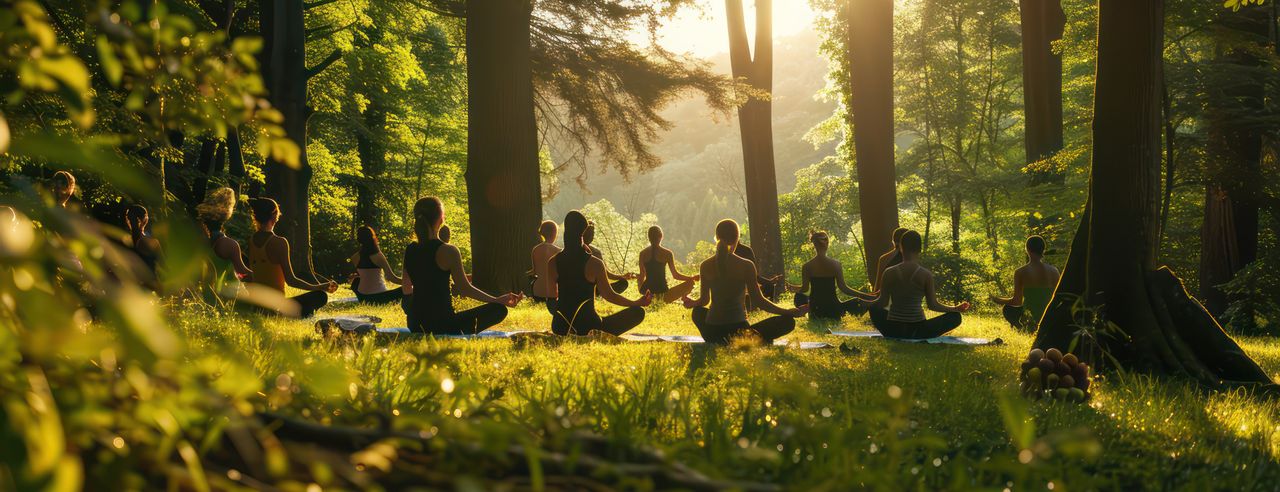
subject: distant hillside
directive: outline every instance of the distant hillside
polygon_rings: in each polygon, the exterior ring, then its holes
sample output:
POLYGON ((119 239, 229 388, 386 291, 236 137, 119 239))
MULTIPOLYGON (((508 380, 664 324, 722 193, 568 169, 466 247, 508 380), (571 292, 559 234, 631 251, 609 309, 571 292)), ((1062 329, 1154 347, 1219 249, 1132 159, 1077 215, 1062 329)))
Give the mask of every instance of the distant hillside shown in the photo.
MULTIPOLYGON (((627 184, 618 174, 593 167, 584 191, 573 180, 578 171, 572 168, 561 177, 560 193, 545 208, 547 215, 559 221, 567 211, 604 198, 612 201, 620 212, 633 218, 645 212, 655 212, 667 234, 666 244, 682 258, 700 240, 710 240, 715 222, 725 217, 745 220, 745 206, 742 199, 742 152, 736 114, 714 120, 713 114, 699 98, 678 102, 663 113, 675 126, 653 147, 665 164, 627 184)), ((833 104, 816 100, 814 95, 826 85, 827 62, 817 51, 819 40, 816 33, 809 32, 775 40, 773 127, 779 193, 789 192, 794 186, 794 172, 834 152, 834 142, 816 148, 802 139, 809 129, 829 116, 834 108, 833 104)), ((716 70, 729 74, 728 54, 722 54, 710 59, 716 70)))

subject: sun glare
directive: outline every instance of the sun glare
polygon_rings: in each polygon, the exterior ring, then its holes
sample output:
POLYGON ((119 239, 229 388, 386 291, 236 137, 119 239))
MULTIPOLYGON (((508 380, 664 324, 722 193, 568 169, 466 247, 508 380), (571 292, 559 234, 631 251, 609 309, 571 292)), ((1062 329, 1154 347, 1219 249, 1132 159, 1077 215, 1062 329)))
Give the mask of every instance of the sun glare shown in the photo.
MULTIPOLYGON (((659 42, 662 46, 674 52, 687 53, 701 57, 710 57, 728 51, 728 35, 724 1, 703 0, 697 3, 697 8, 686 9, 667 22, 658 30, 659 42)), ((775 40, 813 28, 815 15, 807 0, 792 0, 773 3, 773 28, 775 40)), ((752 1, 744 0, 744 9, 749 39, 754 42, 755 9, 752 1)), ((646 42, 647 33, 638 28, 633 38, 638 42, 646 42)))

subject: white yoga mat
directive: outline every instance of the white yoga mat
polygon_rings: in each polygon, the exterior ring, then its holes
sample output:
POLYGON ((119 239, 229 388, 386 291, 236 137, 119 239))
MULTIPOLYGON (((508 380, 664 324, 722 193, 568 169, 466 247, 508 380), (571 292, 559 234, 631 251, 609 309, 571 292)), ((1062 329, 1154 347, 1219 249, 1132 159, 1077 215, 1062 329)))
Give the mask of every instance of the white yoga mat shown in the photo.
POLYGON ((963 345, 976 346, 996 344, 1001 343, 983 338, 943 336, 925 339, 906 339, 885 337, 877 331, 832 331, 831 334, 837 336, 867 338, 879 338, 898 341, 918 343, 963 345))
MULTIPOLYGON (((535 332, 526 330, 506 331, 489 330, 474 334, 437 334, 431 335, 438 339, 460 339, 464 340, 473 339, 486 339, 509 338, 516 335, 535 332)), ((424 334, 414 332, 405 327, 393 327, 389 328, 378 328, 376 331, 381 334, 406 335, 418 335, 427 336, 424 334)))
MULTIPOLYGON (((784 339, 778 339, 773 342, 773 346, 794 347, 804 349, 816 349, 834 347, 830 344, 825 342, 794 342, 784 339)), ((663 341, 679 343, 689 343, 694 344, 705 343, 705 341, 701 336, 683 335, 664 335, 656 337, 663 341)))
POLYGON ((354 303, 358 302, 358 298, 353 296, 351 297, 347 297, 328 300, 328 304, 332 305, 333 304, 343 304, 354 303))

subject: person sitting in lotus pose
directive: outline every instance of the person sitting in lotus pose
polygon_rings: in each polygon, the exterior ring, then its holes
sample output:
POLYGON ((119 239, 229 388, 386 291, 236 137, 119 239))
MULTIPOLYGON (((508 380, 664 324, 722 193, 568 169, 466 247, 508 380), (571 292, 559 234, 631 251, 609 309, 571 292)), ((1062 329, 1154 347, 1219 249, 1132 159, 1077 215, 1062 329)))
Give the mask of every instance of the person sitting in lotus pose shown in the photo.
POLYGON ((807 307, 787 309, 777 305, 764 297, 757 281, 758 273, 754 263, 735 254, 740 232, 737 222, 726 218, 716 226, 716 255, 700 264, 701 281, 699 299, 683 298, 684 307, 693 309, 692 320, 706 342, 716 344, 726 344, 733 338, 743 336, 753 336, 768 344, 792 331, 795 325, 794 318, 807 314, 807 307), (762 310, 776 315, 753 324, 748 322, 746 315, 746 300, 748 296, 762 310))
POLYGON ((546 268, 548 281, 556 298, 548 304, 553 305, 552 331, 559 335, 585 335, 594 329, 617 336, 637 326, 644 318, 645 313, 643 308, 651 303, 652 295, 646 294, 638 300, 628 300, 607 286, 608 273, 603 261, 593 255, 585 241, 584 233, 590 226, 584 215, 575 210, 568 213, 564 221, 564 231, 565 249, 550 259, 546 268), (595 299, 597 295, 614 304, 625 307, 622 311, 601 318, 595 308, 595 299))
POLYGON ((993 294, 990 297, 993 302, 1002 306, 1002 315, 1013 327, 1034 331, 1048 306, 1050 299, 1060 277, 1059 269, 1043 261, 1046 242, 1041 236, 1033 235, 1026 240, 1025 247, 1028 258, 1027 263, 1015 271, 1012 297, 1000 297, 993 294))
POLYGON ((414 207, 414 230, 418 240, 407 245, 404 257, 403 277, 404 305, 410 331, 432 334, 476 334, 499 323, 507 316, 508 308, 517 305, 523 296, 515 292, 495 297, 472 285, 463 268, 461 254, 457 248, 440 240, 439 231, 444 221, 444 206, 436 197, 425 197, 417 201, 414 207), (486 304, 461 312, 455 312, 451 292, 451 279, 459 294, 486 304))
POLYGON ((922 251, 922 240, 919 232, 909 231, 903 234, 900 243, 902 262, 885 270, 882 288, 875 299, 868 301, 870 318, 874 327, 885 337, 907 339, 924 339, 938 337, 959 326, 962 319, 961 314, 970 308, 968 301, 957 305, 944 305, 936 299, 934 275, 919 262, 922 251), (922 306, 925 301, 931 310, 946 313, 931 319, 926 319, 922 306))
POLYGON ((394 272, 382 251, 376 234, 372 227, 366 225, 358 228, 356 238, 360 249, 348 260, 357 268, 352 287, 356 297, 361 302, 375 304, 385 304, 399 302, 403 296, 402 288, 388 288, 386 281, 396 284, 402 284, 402 279, 394 272))
POLYGON ((676 269, 674 261, 674 253, 661 245, 663 238, 663 232, 661 228, 655 225, 648 230, 648 236, 651 244, 640 252, 638 256, 639 264, 639 284, 642 292, 649 293, 660 298, 665 302, 673 302, 686 296, 692 292, 695 282, 699 280, 699 276, 688 276, 681 273, 676 269), (681 282, 673 287, 668 286, 666 273, 668 269, 674 279, 681 282))
POLYGON ((828 256, 829 236, 825 231, 810 232, 810 240, 814 247, 815 256, 802 266, 802 283, 799 287, 795 297, 796 306, 809 305, 809 318, 833 319, 838 320, 847 314, 858 316, 866 311, 866 306, 858 299, 869 299, 874 297, 848 287, 845 281, 841 262, 828 256), (837 295, 837 287, 841 292, 856 298, 841 302, 837 295))
POLYGON ((256 231, 249 239, 249 251, 250 265, 253 272, 252 282, 270 288, 283 295, 286 285, 310 292, 290 298, 293 308, 280 314, 295 315, 300 318, 309 317, 328 302, 328 294, 337 290, 337 284, 332 281, 320 284, 314 284, 300 279, 295 275, 290 258, 290 246, 287 239, 274 233, 274 228, 280 219, 280 211, 277 202, 269 198, 257 198, 250 200, 256 231))
POLYGON ((236 203, 234 190, 223 186, 210 192, 204 201, 196 207, 198 221, 203 226, 213 253, 211 259, 211 278, 209 282, 213 297, 207 298, 211 301, 235 299, 241 287, 241 278, 250 278, 253 273, 244 263, 240 244, 234 239, 226 235, 224 231, 225 224, 233 215, 236 203))

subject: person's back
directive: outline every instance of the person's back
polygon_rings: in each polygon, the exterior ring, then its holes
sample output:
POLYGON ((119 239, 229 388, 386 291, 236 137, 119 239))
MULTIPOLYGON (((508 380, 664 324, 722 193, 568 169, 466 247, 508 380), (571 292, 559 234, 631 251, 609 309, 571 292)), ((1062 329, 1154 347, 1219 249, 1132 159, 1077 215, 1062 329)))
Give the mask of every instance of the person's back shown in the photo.
POLYGON ((283 268, 279 263, 272 260, 268 252, 268 246, 278 237, 273 233, 265 231, 254 232, 249 241, 249 255, 250 262, 249 267, 254 273, 251 279, 253 283, 266 286, 283 293, 286 285, 283 268))
POLYGON ((748 282, 755 282, 755 275, 750 273, 743 275, 744 267, 751 266, 751 262, 735 255, 726 255, 720 260, 714 257, 704 262, 701 269, 704 281, 708 284, 711 298, 706 322, 714 324, 723 324, 746 322, 746 299, 748 282))
POLYGON ((881 292, 890 296, 888 315, 889 320, 904 322, 916 322, 925 320, 923 308, 928 280, 933 275, 927 269, 915 262, 908 263, 904 262, 888 268, 885 272, 886 282, 881 292))
POLYGON ((1034 235, 1028 238, 1026 243, 1027 263, 1015 271, 1013 293, 1008 297, 990 296, 992 301, 1002 306, 1002 314, 1013 327, 1021 329, 1034 329, 1047 308, 1060 277, 1060 273, 1056 267, 1043 261, 1043 255, 1047 244, 1042 237, 1034 235))
POLYGON ((557 296, 555 314, 559 319, 553 321, 553 327, 559 322, 565 322, 572 332, 577 318, 584 313, 595 313, 595 307, 594 302, 597 286, 586 278, 586 267, 592 256, 588 254, 570 254, 563 252, 553 257, 556 269, 557 296))
POLYGON ((639 258, 644 267, 645 277, 641 290, 655 294, 664 294, 669 290, 667 278, 666 265, 670 254, 664 247, 652 245, 641 251, 639 258))
POLYGON ((531 254, 531 260, 533 264, 533 277, 532 291, 534 300, 545 301, 552 297, 547 279, 547 266, 550 259, 562 250, 553 243, 558 233, 558 227, 555 222, 547 220, 540 225, 539 233, 543 241, 534 247, 531 254))
POLYGON ((919 263, 922 252, 922 237, 915 231, 908 231, 902 235, 900 243, 902 262, 885 270, 882 285, 877 297, 870 302, 869 312, 873 326, 883 335, 890 338, 919 339, 938 337, 959 326, 962 320, 960 313, 969 310, 969 303, 963 302, 958 305, 946 305, 937 301, 933 274, 919 263), (931 309, 945 314, 926 320, 923 309, 925 303, 931 309))
POLYGON ((411 329, 416 325, 430 325, 432 321, 450 318, 455 314, 451 296, 450 272, 440 267, 438 257, 439 250, 445 243, 437 238, 412 242, 406 247, 404 268, 407 276, 413 279, 413 295, 411 301, 411 312, 416 321, 410 321, 411 329))

